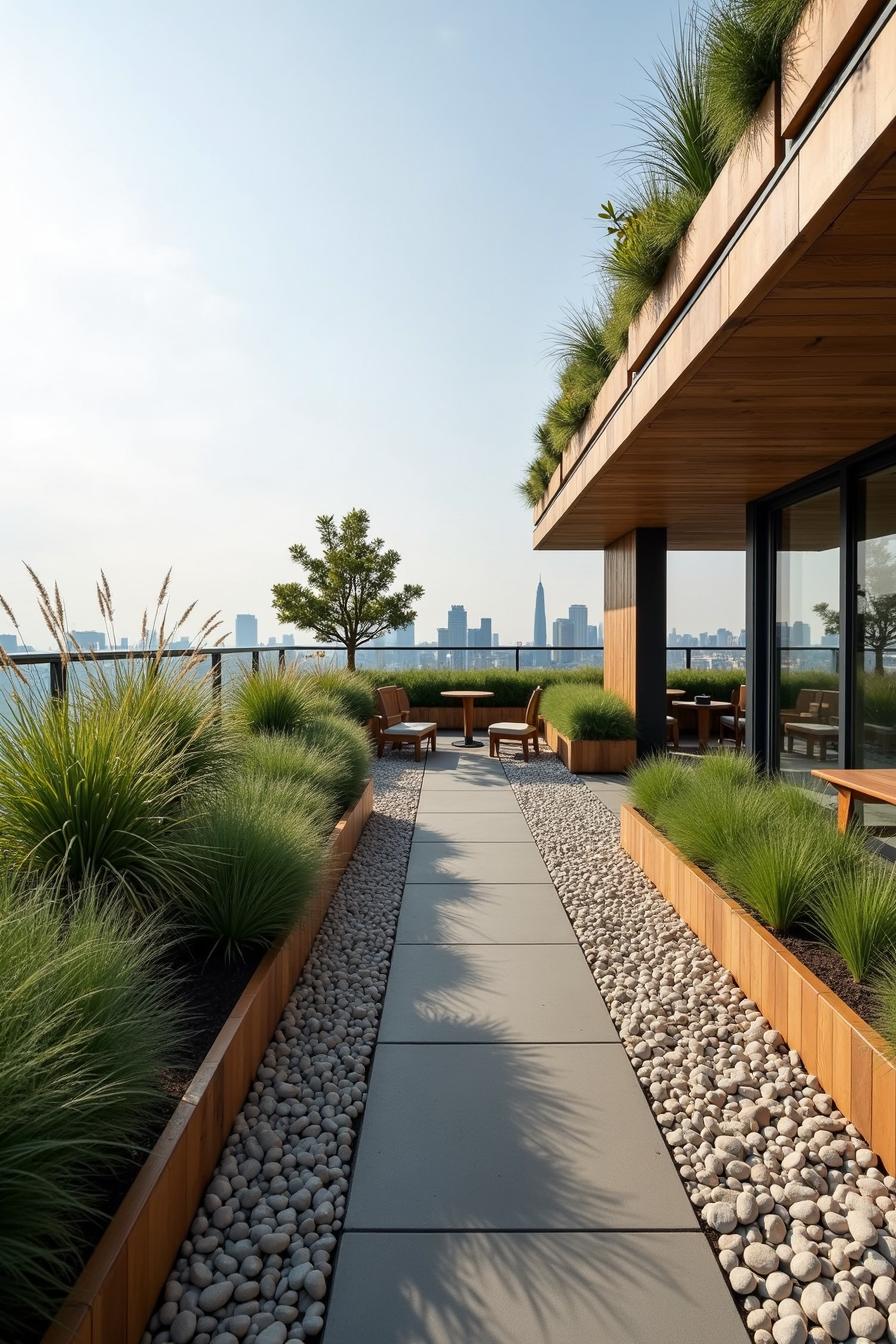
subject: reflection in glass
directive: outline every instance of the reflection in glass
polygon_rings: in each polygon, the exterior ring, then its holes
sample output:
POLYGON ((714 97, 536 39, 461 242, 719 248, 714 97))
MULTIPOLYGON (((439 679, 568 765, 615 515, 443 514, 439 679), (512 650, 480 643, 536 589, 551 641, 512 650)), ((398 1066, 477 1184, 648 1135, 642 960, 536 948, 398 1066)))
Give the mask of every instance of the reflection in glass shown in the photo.
POLYGON ((811 784, 810 770, 823 762, 837 764, 839 745, 839 571, 840 549, 839 490, 833 490, 808 498, 779 512, 775 630, 776 668, 779 715, 779 763, 782 770, 803 775, 802 783, 811 784), (819 650, 806 648, 814 643, 825 646, 819 650))
MULTIPOLYGON (((890 468, 860 481, 857 553, 856 697, 855 766, 865 768, 896 768, 896 593, 896 469, 890 468)), ((863 809, 865 825, 882 834, 896 830, 896 808, 868 803, 863 809)))

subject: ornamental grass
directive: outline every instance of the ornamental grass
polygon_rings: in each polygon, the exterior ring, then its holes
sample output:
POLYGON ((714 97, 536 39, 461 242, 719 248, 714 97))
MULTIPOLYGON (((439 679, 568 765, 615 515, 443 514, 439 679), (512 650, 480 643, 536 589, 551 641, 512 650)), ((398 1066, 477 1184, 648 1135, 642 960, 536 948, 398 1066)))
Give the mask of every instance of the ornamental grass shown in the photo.
POLYGON ((551 685, 545 690, 541 703, 541 715, 559 732, 573 740, 600 740, 619 741, 633 739, 636 735, 635 717, 626 701, 616 694, 595 686, 560 683, 551 685))
POLYGON ((49 881, 16 877, 0 874, 0 1207, 5 1211, 0 1221, 0 1312, 7 1323, 40 1311, 50 1316, 76 1271, 93 1223, 103 1215, 102 1178, 132 1159, 163 1101, 161 1071, 176 1062, 183 1034, 174 981, 163 965, 164 937, 156 920, 136 924, 110 892, 86 882, 74 899, 49 881))

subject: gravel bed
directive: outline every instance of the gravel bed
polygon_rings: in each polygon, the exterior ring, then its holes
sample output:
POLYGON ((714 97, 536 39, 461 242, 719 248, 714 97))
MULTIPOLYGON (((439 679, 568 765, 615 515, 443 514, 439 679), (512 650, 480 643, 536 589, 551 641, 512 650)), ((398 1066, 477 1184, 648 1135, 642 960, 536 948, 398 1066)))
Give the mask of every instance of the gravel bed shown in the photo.
POLYGON ((289 1000, 160 1299, 141 1344, 235 1344, 244 1339, 269 1344, 316 1338, 323 1329, 328 1282, 342 1222, 358 1122, 365 1104, 367 1072, 376 1036, 404 882, 423 767, 393 754, 373 763, 375 808, 328 910, 305 970, 289 1000))
POLYGON ((781 1037, 619 847, 619 823, 589 788, 548 755, 527 764, 506 757, 503 764, 691 1199, 705 1227, 755 1344, 896 1341, 896 1180, 882 1171, 877 1157, 781 1037))

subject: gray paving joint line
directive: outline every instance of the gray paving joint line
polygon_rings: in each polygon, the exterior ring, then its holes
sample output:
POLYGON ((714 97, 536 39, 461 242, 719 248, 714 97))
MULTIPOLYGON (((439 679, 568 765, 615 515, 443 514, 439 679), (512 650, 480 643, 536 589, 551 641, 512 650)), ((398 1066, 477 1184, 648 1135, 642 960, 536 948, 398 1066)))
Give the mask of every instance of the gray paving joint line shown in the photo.
POLYGON ((382 1235, 397 1234, 426 1236, 509 1235, 529 1236, 534 1235, 545 1236, 568 1235, 578 1233, 611 1237, 623 1235, 649 1235, 697 1236, 705 1240, 705 1235, 701 1227, 670 1227, 636 1226, 615 1228, 582 1226, 558 1227, 473 1227, 357 1226, 346 1226, 345 1234, 382 1235))

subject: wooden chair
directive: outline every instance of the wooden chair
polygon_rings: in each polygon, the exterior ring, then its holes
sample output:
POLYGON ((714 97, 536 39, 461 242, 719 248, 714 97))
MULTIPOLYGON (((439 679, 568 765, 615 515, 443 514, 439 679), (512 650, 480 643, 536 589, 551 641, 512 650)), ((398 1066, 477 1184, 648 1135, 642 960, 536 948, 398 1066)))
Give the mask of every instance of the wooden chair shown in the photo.
POLYGON ((378 727, 377 744, 378 756, 382 758, 387 742, 393 749, 400 749, 404 742, 412 742, 415 749, 415 760, 421 760, 421 748, 424 743, 435 753, 436 745, 437 723, 409 720, 410 708, 406 693, 396 685, 377 688, 378 727))
POLYGON ((740 750, 745 738, 746 698, 746 685, 742 684, 739 688, 732 691, 731 699, 732 703, 732 713, 720 715, 719 724, 719 742, 722 743, 726 737, 733 738, 736 750, 740 750))
POLYGON ((537 686, 528 700, 524 722, 505 721, 489 725, 489 756, 499 756, 501 740, 512 741, 521 744, 524 760, 529 761, 529 742, 533 742, 535 754, 539 756, 539 722, 538 715, 542 686, 537 686))

